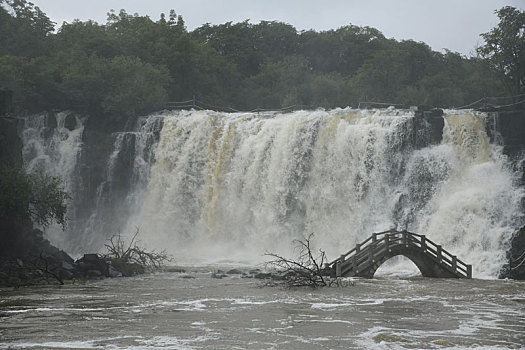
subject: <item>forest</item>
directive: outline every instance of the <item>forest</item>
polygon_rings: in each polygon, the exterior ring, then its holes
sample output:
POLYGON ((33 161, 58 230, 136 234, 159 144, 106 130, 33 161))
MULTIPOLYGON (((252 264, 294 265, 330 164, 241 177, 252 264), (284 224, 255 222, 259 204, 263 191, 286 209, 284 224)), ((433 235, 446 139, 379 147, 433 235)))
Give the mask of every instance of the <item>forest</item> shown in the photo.
POLYGON ((501 38, 509 38, 515 41, 509 44, 524 50, 523 29, 525 21, 524 13, 512 7, 505 7, 496 12, 501 19, 500 26, 482 35, 487 44, 478 48, 476 56, 467 57, 452 51, 435 52, 425 43, 410 40, 398 41, 387 38, 377 29, 350 25, 327 31, 299 31, 290 24, 272 21, 206 24, 192 31, 187 30, 183 18, 173 10, 155 20, 143 15, 111 11, 105 24, 88 21, 64 22, 58 29, 42 10, 26 0, 0 0, 0 90, 12 100, 8 109, 11 114, 28 113, 45 110, 72 110, 87 114, 109 125, 121 125, 137 116, 165 108, 169 102, 198 100, 201 107, 229 111, 263 109, 279 109, 294 106, 305 108, 358 106, 360 102, 379 102, 393 104, 445 107, 461 107, 487 96, 508 96, 522 93, 525 70, 524 55, 518 52, 517 58, 498 56, 502 48, 501 38))

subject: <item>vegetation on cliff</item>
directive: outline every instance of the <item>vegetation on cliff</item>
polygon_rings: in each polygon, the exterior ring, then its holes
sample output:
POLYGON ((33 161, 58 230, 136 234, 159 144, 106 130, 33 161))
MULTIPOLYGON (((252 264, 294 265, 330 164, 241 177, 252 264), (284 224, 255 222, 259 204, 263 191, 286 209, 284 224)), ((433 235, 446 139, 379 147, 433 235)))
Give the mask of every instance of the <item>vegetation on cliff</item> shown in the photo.
POLYGON ((356 106, 361 100, 416 105, 422 104, 446 107, 466 105, 482 97, 515 94, 523 91, 523 51, 512 51, 523 44, 523 13, 511 7, 505 7, 498 12, 501 21, 498 27, 483 36, 487 44, 479 49, 479 57, 466 57, 450 51, 436 52, 424 43, 408 40, 399 42, 385 37, 377 29, 352 25, 326 31, 298 31, 291 25, 273 21, 229 23, 217 25, 206 24, 190 32, 186 29, 183 19, 172 10, 167 17, 163 13, 158 20, 124 11, 109 13, 105 25, 93 21, 65 23, 54 33, 52 21, 38 8, 25 0, 0 0, 0 89, 14 92, 12 111, 33 111, 53 108, 78 110, 99 118, 99 122, 122 123, 139 114, 162 108, 166 102, 191 100, 195 96, 210 108, 222 107, 243 110, 262 108, 274 109, 294 105, 317 107, 356 106))

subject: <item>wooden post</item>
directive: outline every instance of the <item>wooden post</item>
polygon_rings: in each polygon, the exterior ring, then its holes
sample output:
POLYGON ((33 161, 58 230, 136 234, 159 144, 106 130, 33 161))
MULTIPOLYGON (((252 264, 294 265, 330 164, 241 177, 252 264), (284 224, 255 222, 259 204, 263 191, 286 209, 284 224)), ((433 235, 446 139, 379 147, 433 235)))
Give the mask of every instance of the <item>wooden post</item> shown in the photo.
POLYGON ((425 253, 426 251, 426 237, 427 236, 423 235, 421 237, 421 248, 425 253))
POLYGON ((385 237, 385 243, 386 249, 389 253, 390 251, 389 247, 390 243, 390 234, 386 234, 385 237))
POLYGON ((353 259, 353 270, 355 275, 358 272, 357 267, 358 269, 357 262, 357 256, 354 256, 353 259))
POLYGON ((375 232, 372 236, 372 242, 376 242, 377 240, 377 236, 375 232))
POLYGON ((407 234, 404 230, 402 233, 402 244, 406 246, 407 247, 408 247, 407 242, 407 234))
POLYGON ((345 256, 343 253, 340 257, 340 259, 339 259, 341 263, 345 261, 345 256))
POLYGON ((508 260, 508 278, 511 278, 512 280, 512 258, 511 251, 507 251, 506 256, 508 260))
POLYGON ((356 254, 360 252, 360 244, 356 244, 356 249, 355 247, 356 253, 356 254))
POLYGON ((456 256, 452 256, 452 267, 456 273, 457 270, 457 258, 456 256))
POLYGON ((341 261, 336 261, 335 266, 335 271, 336 277, 341 277, 341 261))
POLYGON ((369 246, 368 248, 369 256, 369 260, 372 264, 373 260, 373 246, 369 246))
POLYGON ((437 258, 441 264, 442 261, 442 247, 441 245, 437 245, 437 258))
POLYGON ((466 265, 467 269, 467 278, 470 278, 468 279, 472 278, 472 265, 466 265))

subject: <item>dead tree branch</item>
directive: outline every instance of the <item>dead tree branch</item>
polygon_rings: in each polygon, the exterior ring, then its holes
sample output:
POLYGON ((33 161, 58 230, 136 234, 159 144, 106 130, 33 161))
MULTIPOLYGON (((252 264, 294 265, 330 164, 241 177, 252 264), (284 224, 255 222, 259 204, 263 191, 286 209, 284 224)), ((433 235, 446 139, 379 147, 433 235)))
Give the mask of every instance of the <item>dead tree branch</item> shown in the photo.
POLYGON ((323 268, 327 260, 325 252, 320 249, 315 256, 312 247, 312 240, 314 235, 312 232, 307 238, 293 240, 298 255, 296 259, 290 259, 274 253, 267 253, 266 255, 273 259, 266 263, 266 266, 274 269, 284 276, 284 281, 287 287, 302 287, 306 286, 313 287, 331 286, 338 283, 338 281, 330 278, 326 273, 323 268))
POLYGON ((107 253, 101 255, 102 259, 103 259, 119 270, 125 275, 140 273, 147 269, 158 269, 165 263, 171 261, 171 257, 164 251, 158 252, 154 250, 149 251, 145 248, 138 245, 139 228, 137 228, 128 243, 125 242, 120 232, 109 238, 104 246, 106 247, 107 253))

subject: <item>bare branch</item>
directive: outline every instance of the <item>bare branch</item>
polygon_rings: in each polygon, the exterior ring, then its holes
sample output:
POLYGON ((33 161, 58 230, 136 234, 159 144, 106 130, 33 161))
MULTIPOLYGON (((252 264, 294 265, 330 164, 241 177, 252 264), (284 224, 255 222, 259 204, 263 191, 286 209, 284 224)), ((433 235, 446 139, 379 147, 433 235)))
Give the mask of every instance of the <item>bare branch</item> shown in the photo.
POLYGON ((337 282, 329 278, 323 268, 324 265, 327 261, 325 252, 319 248, 318 256, 314 256, 312 249, 312 241, 315 234, 312 233, 302 239, 293 240, 298 255, 296 259, 289 259, 274 253, 267 253, 266 255, 272 258, 266 265, 278 271, 285 276, 285 284, 289 287, 295 287, 308 286, 312 287, 329 286, 337 282))
POLYGON ((144 248, 138 245, 139 228, 137 228, 127 245, 120 232, 110 237, 104 245, 107 251, 105 254, 102 254, 102 258, 118 269, 122 269, 124 271, 119 271, 126 275, 130 275, 142 272, 146 269, 158 269, 166 262, 170 261, 171 257, 164 251, 158 252, 154 250, 148 251, 144 248))

